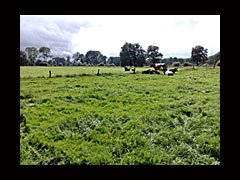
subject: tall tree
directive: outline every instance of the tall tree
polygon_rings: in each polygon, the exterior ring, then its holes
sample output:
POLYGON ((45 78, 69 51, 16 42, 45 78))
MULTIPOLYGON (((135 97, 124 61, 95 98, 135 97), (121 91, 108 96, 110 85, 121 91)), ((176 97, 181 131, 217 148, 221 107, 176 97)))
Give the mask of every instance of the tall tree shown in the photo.
POLYGON ((197 67, 201 61, 203 63, 207 60, 208 56, 207 53, 208 49, 206 49, 203 47, 199 45, 192 48, 191 58, 193 63, 193 70, 194 68, 194 63, 196 63, 197 67))
POLYGON ((61 64, 63 66, 67 65, 66 64, 66 61, 64 57, 55 57, 51 60, 53 60, 53 65, 58 66, 61 64))
POLYGON ((50 48, 46 47, 40 47, 39 49, 39 53, 41 53, 41 57, 43 57, 45 61, 46 61, 48 57, 51 57, 50 52, 51 54, 51 52, 50 48))
POLYGON ((137 49, 135 45, 136 44, 132 44, 130 42, 128 46, 129 60, 130 62, 129 63, 130 67, 135 66, 137 58, 137 54, 136 56, 137 52, 137 49))
POLYGON ((213 67, 214 69, 217 63, 220 59, 220 52, 219 52, 215 54, 214 59, 214 63, 213 67))
POLYGON ((74 53, 72 57, 74 61, 79 61, 80 57, 80 53, 79 52, 75 52, 77 53, 74 53))
POLYGON ((141 46, 137 43, 133 44, 129 43, 126 42, 123 46, 122 48, 121 46, 120 58, 121 66, 126 66, 128 65, 132 67, 133 66, 137 66, 138 62, 138 60, 142 59, 144 56, 143 55, 145 54, 145 50, 143 50, 141 46), (138 58, 141 56, 142 58, 138 58))
POLYGON ((106 63, 111 64, 115 64, 115 66, 120 66, 120 57, 109 57, 108 60, 108 62, 106 63))
POLYGON ((29 61, 28 61, 26 52, 22 51, 20 51, 20 66, 24 66, 29 64, 29 61))
POLYGON ((74 53, 72 57, 74 62, 72 63, 75 64, 78 62, 76 61, 80 61, 80 63, 83 63, 79 60, 81 59, 81 54, 79 52, 75 52, 77 53, 74 53))
POLYGON ((129 48, 128 49, 129 43, 126 42, 121 48, 120 55, 120 62, 122 67, 127 66, 130 64, 130 55, 128 50, 129 48))
POLYGON ((107 56, 105 56, 101 54, 98 56, 98 59, 99 63, 103 64, 107 64, 106 63, 107 56))
POLYGON ((67 56, 67 61, 66 59, 67 65, 68 66, 70 66, 70 56, 67 56))
POLYGON ((80 64, 81 62, 83 64, 85 60, 85 58, 84 54, 80 54, 79 57, 80 64))
POLYGON ((72 57, 74 60, 75 61, 80 61, 80 63, 84 63, 84 54, 79 54, 81 53, 77 52, 75 53, 74 53, 72 57))
POLYGON ((34 65, 35 62, 39 52, 38 53, 38 49, 34 47, 28 47, 24 50, 27 52, 28 59, 30 60, 30 64, 33 65, 34 65))
POLYGON ((146 62, 146 54, 142 54, 138 56, 137 59, 136 66, 143 67, 146 62))
POLYGON ((163 56, 163 54, 159 52, 159 48, 160 47, 151 45, 149 46, 148 47, 147 52, 147 56, 149 59, 151 63, 159 63, 161 59, 163 56))
POLYGON ((145 62, 145 55, 146 51, 137 43, 135 43, 134 46, 134 50, 135 52, 133 60, 134 59, 133 65, 136 66, 143 66, 143 65, 145 62))
POLYGON ((96 65, 100 63, 100 61, 101 53, 99 51, 95 51, 91 50, 87 52, 85 56, 87 64, 91 64, 96 65))

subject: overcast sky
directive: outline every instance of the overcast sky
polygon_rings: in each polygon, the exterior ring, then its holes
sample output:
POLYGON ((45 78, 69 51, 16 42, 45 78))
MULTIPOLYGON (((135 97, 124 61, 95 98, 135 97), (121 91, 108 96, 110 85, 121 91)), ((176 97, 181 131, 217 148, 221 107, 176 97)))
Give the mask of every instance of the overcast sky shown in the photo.
POLYGON ((197 45, 200 45, 208 49, 208 54, 209 56, 214 54, 220 50, 220 15, 135 15, 80 15, 76 16, 64 15, 36 15, 20 15, 20 49, 23 50, 27 47, 33 46, 39 48, 43 46, 46 46, 50 48, 53 56, 64 56, 68 55, 72 56, 73 53, 78 52, 85 54, 88 50, 97 50, 108 57, 113 56, 119 56, 121 49, 125 42, 132 43, 139 43, 145 51, 149 45, 154 45, 159 47, 159 51, 163 54, 163 58, 170 57, 179 57, 186 58, 191 56, 191 49, 197 45))

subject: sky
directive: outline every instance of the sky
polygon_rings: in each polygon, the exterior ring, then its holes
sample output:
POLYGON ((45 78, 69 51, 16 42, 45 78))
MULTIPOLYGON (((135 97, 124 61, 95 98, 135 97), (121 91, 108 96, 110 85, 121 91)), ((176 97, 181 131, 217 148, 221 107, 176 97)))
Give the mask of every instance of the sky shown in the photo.
POLYGON ((83 54, 90 50, 100 51, 104 55, 108 57, 113 56, 119 56, 121 49, 125 42, 132 43, 139 43, 145 51, 149 45, 159 46, 159 52, 163 53, 163 58, 174 57, 183 58, 187 58, 191 56, 192 47, 200 45, 208 49, 208 56, 212 55, 220 51, 220 15, 20 15, 20 49, 24 51, 26 47, 34 47, 39 48, 43 46, 49 47, 53 56, 65 57, 68 55, 72 56, 76 52, 83 54))

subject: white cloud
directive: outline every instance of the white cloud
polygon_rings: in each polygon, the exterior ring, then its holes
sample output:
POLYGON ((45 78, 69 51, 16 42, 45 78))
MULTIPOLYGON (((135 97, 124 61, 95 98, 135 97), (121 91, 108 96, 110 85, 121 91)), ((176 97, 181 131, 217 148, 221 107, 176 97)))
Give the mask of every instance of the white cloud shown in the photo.
POLYGON ((220 16, 154 16, 150 15, 146 16, 127 16, 124 15, 120 16, 92 16, 90 21, 94 26, 89 28, 81 29, 78 33, 74 35, 73 45, 76 50, 81 50, 85 52, 90 49, 97 49, 103 52, 114 52, 118 55, 124 42, 139 43, 146 50, 149 45, 157 45, 162 53, 170 55, 179 53, 180 55, 189 52, 189 57, 191 52, 191 48, 197 45, 201 45, 209 49, 215 49, 220 50, 220 16))

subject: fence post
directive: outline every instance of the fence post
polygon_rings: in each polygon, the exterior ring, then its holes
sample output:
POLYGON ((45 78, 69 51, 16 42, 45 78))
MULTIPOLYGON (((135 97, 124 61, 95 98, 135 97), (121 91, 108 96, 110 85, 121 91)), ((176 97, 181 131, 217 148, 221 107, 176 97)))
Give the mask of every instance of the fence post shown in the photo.
POLYGON ((98 69, 97 76, 99 76, 100 69, 98 69))
POLYGON ((49 78, 51 78, 51 71, 49 71, 49 78))

